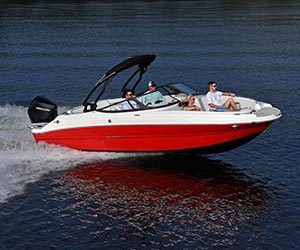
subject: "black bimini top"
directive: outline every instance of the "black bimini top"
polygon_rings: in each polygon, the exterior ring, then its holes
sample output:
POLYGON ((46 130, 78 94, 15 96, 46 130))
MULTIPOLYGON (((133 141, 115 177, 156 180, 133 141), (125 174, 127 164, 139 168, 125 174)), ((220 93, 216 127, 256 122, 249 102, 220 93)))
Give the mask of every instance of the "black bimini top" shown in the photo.
POLYGON ((137 65, 140 67, 138 68, 146 68, 155 60, 156 56, 151 54, 145 54, 147 55, 142 55, 131 57, 130 57, 127 59, 118 64, 106 72, 105 76, 109 76, 112 74, 116 74, 131 67, 133 67, 137 65))

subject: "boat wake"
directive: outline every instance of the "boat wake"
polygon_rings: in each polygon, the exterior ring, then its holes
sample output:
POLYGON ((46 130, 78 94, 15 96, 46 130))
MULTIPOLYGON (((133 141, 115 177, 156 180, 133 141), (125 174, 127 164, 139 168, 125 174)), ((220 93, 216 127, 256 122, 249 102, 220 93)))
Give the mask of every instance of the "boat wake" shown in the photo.
MULTIPOLYGON (((73 168, 79 165, 90 163, 96 163, 104 160, 118 158, 128 156, 128 154, 99 152, 82 152, 52 145, 42 144, 36 144, 28 128, 27 127, 30 123, 27 113, 27 108, 22 106, 6 105, 0 107, 0 117, 1 121, 0 128, 0 203, 6 202, 10 198, 23 192, 26 184, 37 181, 44 175, 52 171, 56 171, 73 168)), ((66 107, 60 107, 60 109, 66 109, 66 107)))

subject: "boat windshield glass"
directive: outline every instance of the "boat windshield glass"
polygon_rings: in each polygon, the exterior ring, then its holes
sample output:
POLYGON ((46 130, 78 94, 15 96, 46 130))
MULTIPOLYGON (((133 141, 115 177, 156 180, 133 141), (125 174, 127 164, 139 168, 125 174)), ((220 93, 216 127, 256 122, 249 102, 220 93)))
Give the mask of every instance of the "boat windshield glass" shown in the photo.
POLYGON ((185 84, 180 82, 176 83, 172 83, 171 86, 175 88, 180 92, 184 93, 188 95, 192 94, 193 95, 199 94, 199 93, 185 84))

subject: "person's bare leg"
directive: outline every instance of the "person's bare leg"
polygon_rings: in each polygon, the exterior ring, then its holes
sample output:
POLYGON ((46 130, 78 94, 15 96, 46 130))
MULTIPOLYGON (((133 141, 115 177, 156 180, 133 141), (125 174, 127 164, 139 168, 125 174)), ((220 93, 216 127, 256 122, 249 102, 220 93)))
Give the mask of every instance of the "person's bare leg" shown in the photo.
POLYGON ((231 106, 234 110, 238 110, 237 106, 233 98, 230 98, 226 100, 225 105, 226 109, 229 109, 231 106))

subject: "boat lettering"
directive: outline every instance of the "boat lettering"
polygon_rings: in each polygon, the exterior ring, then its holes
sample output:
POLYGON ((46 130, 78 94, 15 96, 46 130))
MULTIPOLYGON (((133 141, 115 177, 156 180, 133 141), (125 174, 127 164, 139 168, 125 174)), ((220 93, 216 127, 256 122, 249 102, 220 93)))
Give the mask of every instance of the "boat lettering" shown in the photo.
POLYGON ((106 138, 110 139, 114 139, 125 138, 125 136, 119 136, 115 135, 117 136, 106 136, 106 138))
POLYGON ((38 107, 35 108, 35 109, 43 111, 50 112, 51 110, 46 108, 38 107))

